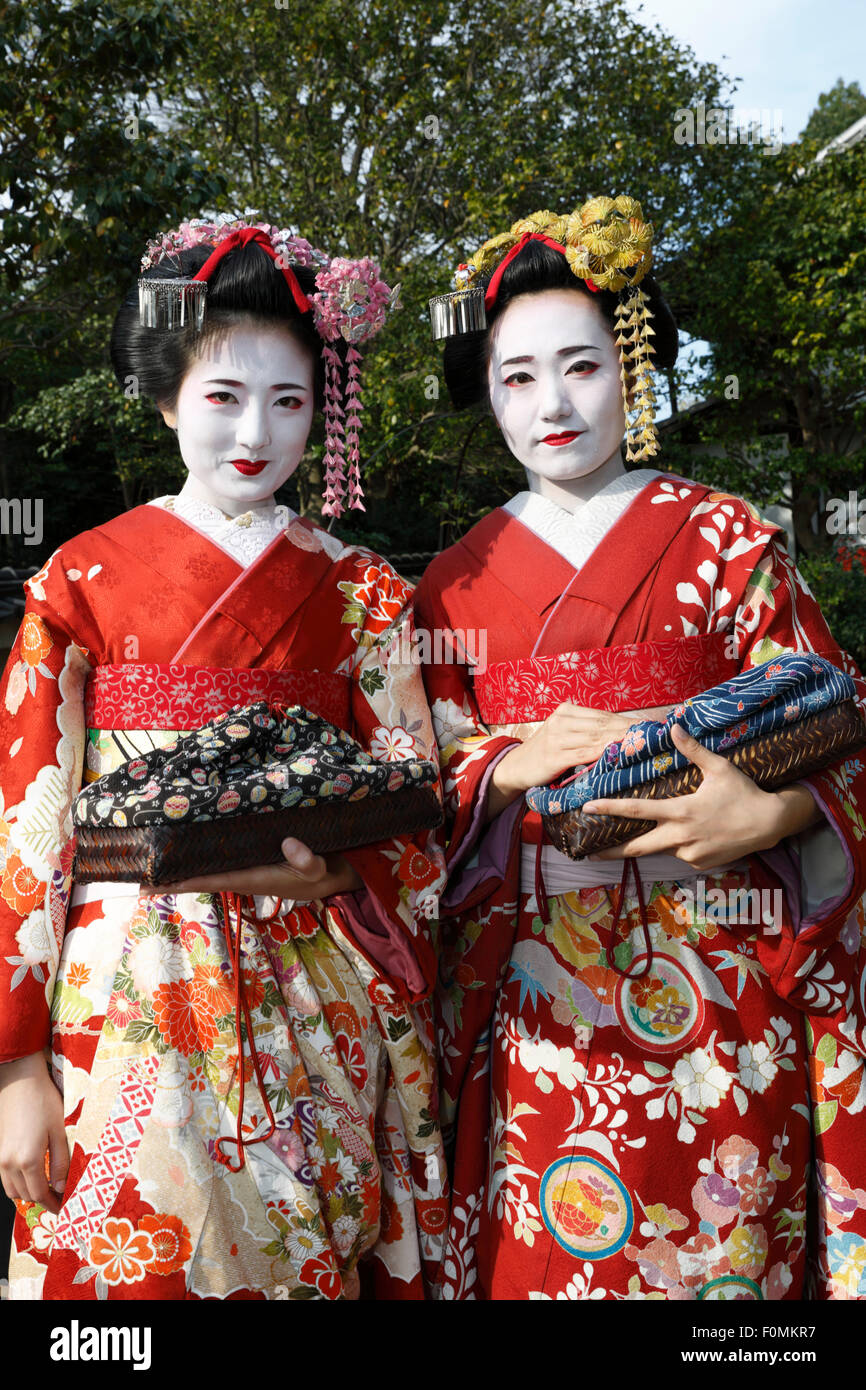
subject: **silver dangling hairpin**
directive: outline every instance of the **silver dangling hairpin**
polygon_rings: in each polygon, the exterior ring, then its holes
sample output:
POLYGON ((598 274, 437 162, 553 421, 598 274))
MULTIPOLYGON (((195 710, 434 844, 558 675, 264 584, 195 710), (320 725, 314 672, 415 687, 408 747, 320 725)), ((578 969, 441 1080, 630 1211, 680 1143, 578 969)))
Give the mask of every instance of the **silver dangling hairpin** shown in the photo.
POLYGON ((431 323, 434 341, 470 332, 485 330, 487 326, 484 288, 463 288, 431 298, 429 304, 431 323))
POLYGON ((204 317, 207 283, 186 277, 168 278, 142 278, 138 280, 140 324, 147 328, 174 330, 190 325, 196 334, 201 331, 204 317))

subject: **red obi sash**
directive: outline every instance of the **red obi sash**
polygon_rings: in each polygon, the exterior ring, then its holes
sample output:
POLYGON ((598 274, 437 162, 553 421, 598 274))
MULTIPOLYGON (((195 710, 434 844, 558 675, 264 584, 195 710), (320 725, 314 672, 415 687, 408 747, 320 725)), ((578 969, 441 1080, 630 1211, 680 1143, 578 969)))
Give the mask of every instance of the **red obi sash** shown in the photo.
POLYGON ((612 712, 675 704, 736 674, 736 660, 726 655, 727 638, 724 632, 662 641, 619 645, 493 663, 475 677, 475 693, 481 717, 487 725, 502 725, 545 720, 564 701, 612 712))
POLYGON ((351 683, 347 675, 317 670, 275 670, 262 667, 250 668, 205 667, 171 663, 130 663, 98 666, 86 681, 85 714, 87 727, 101 729, 156 729, 193 731, 232 708, 261 700, 302 705, 339 728, 348 729, 351 721, 351 683))

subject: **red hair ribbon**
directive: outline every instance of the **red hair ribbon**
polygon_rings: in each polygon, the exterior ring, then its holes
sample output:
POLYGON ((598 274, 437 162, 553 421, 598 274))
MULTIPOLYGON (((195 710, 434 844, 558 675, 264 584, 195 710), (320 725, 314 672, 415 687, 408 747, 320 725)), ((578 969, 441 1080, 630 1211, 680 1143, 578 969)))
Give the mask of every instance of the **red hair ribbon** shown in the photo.
MULTIPOLYGON (((192 278, 197 281, 207 282, 225 255, 232 250, 253 241, 258 242, 275 263, 278 257, 266 233, 259 228, 245 227, 231 233, 217 246, 201 268, 192 278)), ((289 287, 296 306, 301 314, 311 310, 312 306, 310 301, 302 291, 296 276, 290 266, 279 266, 289 287)))
MULTIPOLYGON (((566 247, 543 233, 529 232, 523 234, 518 242, 508 252, 498 266, 490 281, 485 294, 485 309, 490 311, 495 303, 502 276, 506 268, 530 240, 539 240, 564 256, 566 247)), ((582 281, 591 292, 598 292, 598 288, 590 279, 582 281)))

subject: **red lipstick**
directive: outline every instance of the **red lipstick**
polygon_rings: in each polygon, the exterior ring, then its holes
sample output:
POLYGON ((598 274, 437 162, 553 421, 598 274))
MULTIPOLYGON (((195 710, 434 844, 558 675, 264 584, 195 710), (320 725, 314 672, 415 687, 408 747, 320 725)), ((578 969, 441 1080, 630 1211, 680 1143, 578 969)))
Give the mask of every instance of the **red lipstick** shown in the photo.
POLYGON ((262 460, 252 461, 241 459, 231 460, 233 466, 241 473, 246 476, 254 476, 260 473, 268 464, 270 460, 262 460))
POLYGON ((545 437, 541 442, 555 446, 564 445, 569 443, 581 435, 583 431, 578 432, 573 431, 557 434, 552 434, 545 437))

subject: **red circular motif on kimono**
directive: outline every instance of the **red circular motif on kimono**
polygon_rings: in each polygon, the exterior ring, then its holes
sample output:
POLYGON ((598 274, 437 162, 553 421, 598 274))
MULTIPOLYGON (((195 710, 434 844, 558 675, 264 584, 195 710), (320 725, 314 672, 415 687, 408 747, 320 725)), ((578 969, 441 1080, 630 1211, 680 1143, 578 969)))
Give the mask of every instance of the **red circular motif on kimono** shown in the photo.
POLYGON ((402 1238, 403 1232, 403 1224, 401 1215, 394 1199, 388 1192, 383 1193, 380 1218, 380 1239, 386 1244, 392 1244, 402 1238))
MULTIPOLYGON (((696 983, 682 965, 671 956, 654 952, 650 970, 637 978, 619 977, 615 990, 614 1007, 623 1031, 644 1050, 664 1053, 681 1049, 694 1041, 703 1027, 704 1009, 702 994, 696 983)), ((629 971, 636 972, 647 958, 644 953, 633 958, 629 971)))
POLYGON ((425 1233, 435 1234, 443 1230, 446 1224, 447 1212, 447 1204, 442 1198, 425 1202, 420 1200, 416 1202, 416 1214, 419 1226, 425 1233))
POLYGON ((557 1160, 545 1171, 540 1184, 539 1205, 545 1225, 558 1244, 574 1256, 588 1260, 602 1260, 618 1252, 626 1243, 633 1227, 634 1211, 630 1195, 619 1177, 597 1159, 586 1155, 572 1155, 557 1160))
POLYGON ((411 887, 416 888, 424 887, 438 877, 439 870, 426 855, 412 846, 408 846, 401 858, 398 871, 401 879, 411 887))

